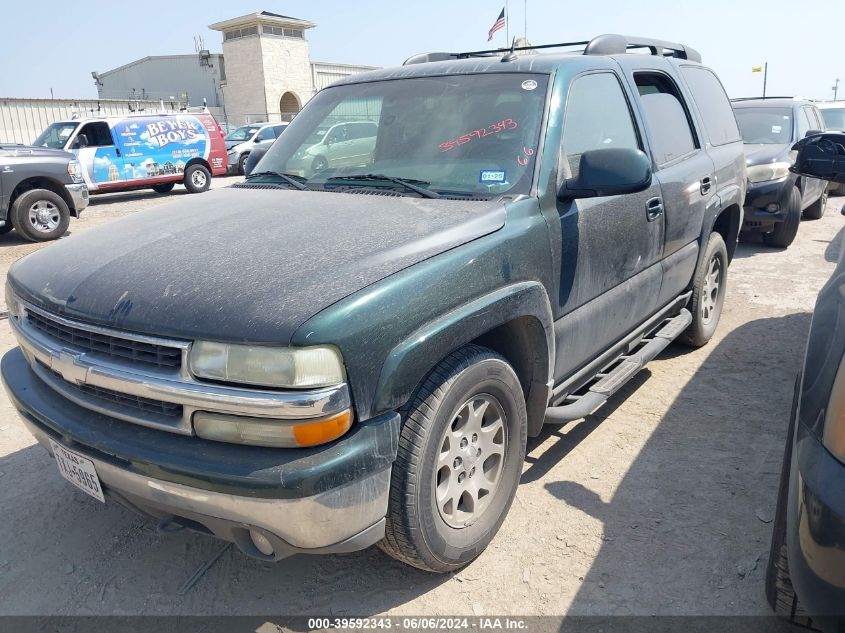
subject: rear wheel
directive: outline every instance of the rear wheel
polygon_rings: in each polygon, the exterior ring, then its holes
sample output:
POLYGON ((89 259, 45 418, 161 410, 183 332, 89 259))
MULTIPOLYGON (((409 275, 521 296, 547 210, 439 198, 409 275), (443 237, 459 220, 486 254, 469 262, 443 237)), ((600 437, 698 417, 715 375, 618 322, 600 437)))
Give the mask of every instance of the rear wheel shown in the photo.
POLYGON ((804 211, 804 217, 811 219, 820 219, 823 217, 828 199, 828 193, 826 189, 817 201, 812 204, 804 211))
POLYGON ((175 185, 172 181, 168 183, 161 183, 153 185, 152 188, 155 192, 163 194, 172 191, 175 185))
POLYGON ((797 234, 800 223, 802 198, 800 190, 796 187, 793 187, 790 192, 788 200, 786 213, 783 221, 776 224, 772 232, 763 234, 762 237, 765 244, 772 246, 786 248, 793 242, 797 234))
POLYGON ((470 345, 451 354, 433 370, 410 404, 400 438, 398 456, 393 466, 385 537, 379 546, 390 556, 421 569, 434 572, 446 572, 458 569, 480 555, 498 531, 514 498, 524 459, 527 433, 527 419, 524 398, 519 379, 505 359, 488 348, 470 345))
POLYGON ((690 307, 693 319, 691 324, 681 336, 681 340, 694 347, 700 347, 706 344, 714 334, 720 318, 727 287, 728 256, 726 247, 721 234, 715 232, 710 235, 705 250, 701 268, 697 272, 693 282, 693 292, 690 307))
POLYGON ((185 170, 184 179, 184 185, 190 193, 202 193, 210 188, 211 175, 207 168, 200 164, 192 164, 185 170))
POLYGON ((33 189, 22 194, 17 198, 13 206, 11 216, 13 226, 22 237, 30 241, 40 242, 57 239, 67 231, 69 225, 70 215, 68 206, 60 196, 52 191, 44 189, 33 189))

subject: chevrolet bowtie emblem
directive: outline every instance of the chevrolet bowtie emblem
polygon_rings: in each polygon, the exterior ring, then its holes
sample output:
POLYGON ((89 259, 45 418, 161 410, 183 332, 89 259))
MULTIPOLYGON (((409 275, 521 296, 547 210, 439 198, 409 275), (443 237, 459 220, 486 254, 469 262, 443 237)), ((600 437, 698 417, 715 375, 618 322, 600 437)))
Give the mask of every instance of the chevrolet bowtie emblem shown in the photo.
POLYGON ((83 354, 73 352, 66 350, 61 350, 57 355, 53 355, 51 359, 51 369, 61 375, 65 380, 74 384, 85 384, 87 376, 87 368, 77 363, 82 358, 83 354))

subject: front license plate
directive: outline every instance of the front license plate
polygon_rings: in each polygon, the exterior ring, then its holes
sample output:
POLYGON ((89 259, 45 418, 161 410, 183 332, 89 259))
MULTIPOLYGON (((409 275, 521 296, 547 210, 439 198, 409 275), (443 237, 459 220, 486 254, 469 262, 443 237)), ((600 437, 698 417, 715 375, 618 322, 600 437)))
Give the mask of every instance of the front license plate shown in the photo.
POLYGON ((104 503, 105 501, 99 479, 93 462, 85 457, 67 449, 53 441, 49 440, 61 475, 68 481, 84 492, 104 503))

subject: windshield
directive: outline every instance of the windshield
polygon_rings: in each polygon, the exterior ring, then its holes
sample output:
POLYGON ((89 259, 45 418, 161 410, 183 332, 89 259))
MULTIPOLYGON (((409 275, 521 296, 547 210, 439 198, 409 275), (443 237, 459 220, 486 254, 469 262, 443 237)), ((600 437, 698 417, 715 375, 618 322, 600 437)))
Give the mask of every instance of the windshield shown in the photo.
POLYGON ((269 171, 301 177, 310 186, 375 186, 373 179, 352 185, 348 175, 374 175, 411 180, 434 192, 473 195, 525 194, 530 191, 546 95, 547 75, 505 73, 485 74, 401 79, 339 86, 323 90, 299 113, 256 167, 256 172, 269 171))
POLYGON ((224 141, 244 141, 249 139, 257 132, 261 129, 261 126, 251 126, 247 125, 238 128, 226 135, 224 141))
POLYGON ((60 122, 49 125, 33 142, 33 146, 39 146, 59 149, 64 148, 66 142, 78 125, 78 122, 60 122))
POLYGON ((834 130, 845 131, 845 107, 839 107, 835 108, 830 108, 820 109, 827 128, 834 130))
POLYGON ((791 142, 793 135, 793 117, 791 108, 761 107, 741 107, 735 109, 736 118, 739 125, 744 143, 751 144, 787 144, 791 142))

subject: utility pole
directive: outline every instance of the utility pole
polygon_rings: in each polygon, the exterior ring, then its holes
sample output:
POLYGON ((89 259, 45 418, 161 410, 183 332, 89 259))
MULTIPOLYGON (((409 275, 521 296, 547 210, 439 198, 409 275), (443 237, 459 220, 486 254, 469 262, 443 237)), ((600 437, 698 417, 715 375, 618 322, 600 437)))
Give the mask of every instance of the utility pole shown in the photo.
POLYGON ((767 80, 767 75, 768 65, 766 61, 764 64, 764 72, 763 93, 763 98, 767 97, 766 96, 767 80))
POLYGON ((834 86, 832 88, 834 93, 833 97, 833 101, 836 102, 837 101, 838 91, 838 87, 840 82, 840 78, 836 78, 834 86))
POLYGON ((509 35, 509 25, 510 27, 509 19, 509 15, 508 0, 506 0, 505 5, 505 16, 506 38, 506 45, 509 45, 511 41, 509 35))

